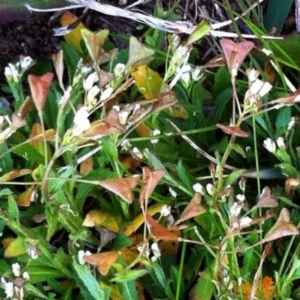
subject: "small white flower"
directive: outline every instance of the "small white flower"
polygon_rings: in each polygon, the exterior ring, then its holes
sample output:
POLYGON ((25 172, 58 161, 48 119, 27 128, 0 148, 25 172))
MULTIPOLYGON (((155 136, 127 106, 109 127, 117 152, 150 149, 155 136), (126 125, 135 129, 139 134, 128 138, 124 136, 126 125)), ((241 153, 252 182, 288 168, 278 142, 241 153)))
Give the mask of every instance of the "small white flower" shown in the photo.
POLYGON ((270 138, 268 138, 264 140, 263 145, 270 153, 274 153, 276 150, 276 145, 274 141, 270 138))
POLYGON ((285 149, 285 142, 283 138, 284 137, 278 137, 276 140, 277 146, 280 148, 285 149))
POLYGON ((118 112, 120 112, 120 106, 119 105, 115 105, 111 108, 114 110, 118 112))
POLYGON ((149 243, 147 243, 146 247, 140 246, 137 247, 138 252, 144 257, 149 258, 150 254, 149 243))
POLYGON ((236 197, 239 202, 244 202, 245 200, 245 195, 241 194, 238 194, 236 197))
POLYGON ((191 78, 191 74, 190 73, 192 69, 190 65, 189 64, 185 64, 187 65, 183 65, 177 72, 180 74, 180 78, 185 86, 188 86, 190 82, 191 78))
POLYGON ((241 188, 241 191, 245 192, 246 186, 246 180, 242 179, 241 180, 240 179, 238 183, 240 190, 241 188))
POLYGON ((259 92, 259 96, 262 97, 266 95, 272 88, 272 85, 268 82, 264 82, 264 83, 259 92))
POLYGON ((124 151, 129 151, 132 147, 132 146, 128 140, 126 139, 124 139, 121 143, 121 149, 124 151))
POLYGON ((213 196, 215 191, 214 190, 214 186, 210 183, 206 185, 206 189, 207 193, 211 196, 213 196))
POLYGON ((67 104, 70 99, 72 90, 72 86, 70 86, 65 90, 63 95, 59 101, 59 105, 63 107, 67 104))
POLYGON ((289 124, 288 122, 287 130, 289 131, 294 127, 295 123, 295 117, 292 117, 290 120, 289 124))
POLYGON ((21 58, 20 62, 20 66, 22 70, 22 72, 24 72, 30 68, 34 62, 32 58, 28 56, 21 58))
POLYGON ((247 216, 240 219, 240 226, 243 227, 248 226, 250 223, 251 225, 252 219, 249 217, 247 216))
POLYGON ((81 133, 90 128, 91 125, 89 119, 88 120, 89 115, 88 108, 85 106, 83 106, 79 108, 79 109, 76 113, 73 121, 75 126, 74 127, 72 130, 73 137, 74 136, 79 136, 81 133))
POLYGON ((197 183, 193 185, 193 189, 196 193, 200 193, 202 195, 206 194, 205 193, 204 187, 199 183, 197 183))
POLYGON ((269 50, 265 48, 264 47, 261 51, 267 56, 268 56, 273 53, 272 52, 272 51, 269 50))
MULTIPOLYGON (((152 131, 152 136, 157 136, 161 134, 161 131, 157 129, 156 129, 152 131)), ((158 139, 152 139, 151 142, 153 144, 157 144, 158 143, 158 139)))
POLYGON ((28 282, 30 279, 30 277, 28 272, 26 270, 22 275, 23 279, 27 280, 28 282))
POLYGON ((18 277, 21 275, 21 269, 19 264, 18 263, 14 263, 13 265, 12 263, 12 271, 15 276, 18 277))
POLYGON ((165 205, 163 205, 160 211, 161 216, 164 217, 165 217, 171 214, 171 206, 165 205))
POLYGON ((141 106, 141 105, 137 103, 138 104, 135 104, 132 114, 133 115, 134 115, 140 110, 141 106))
POLYGON ((88 78, 83 79, 83 87, 85 91, 89 91, 94 85, 98 80, 98 76, 96 72, 94 72, 90 74, 86 77, 88 78))
POLYGON ((91 255, 93 254, 89 251, 79 250, 77 256, 77 257, 79 264, 83 265, 85 264, 84 257, 85 256, 91 255))
POLYGON ((175 198, 177 197, 177 194, 175 190, 174 190, 170 187, 169 186, 169 191, 172 197, 175 198))
POLYGON ((249 90, 250 90, 250 93, 254 95, 258 94, 261 89, 262 88, 264 83, 260 79, 256 79, 255 82, 252 83, 249 90))
POLYGON ((88 90, 86 100, 87 98, 87 103, 90 104, 96 103, 95 102, 95 97, 99 94, 100 90, 98 86, 96 85, 94 86, 90 89, 88 90))
POLYGON ((238 277, 238 286, 241 286, 242 284, 242 277, 238 277))
POLYGON ((248 79, 250 83, 254 82, 258 77, 259 75, 259 71, 256 70, 252 68, 253 69, 247 69, 247 73, 248 79))
POLYGON ((3 288, 4 286, 6 297, 8 298, 12 298, 14 295, 14 287, 13 282, 6 282, 5 278, 3 277, 1 277, 1 281, 3 288))
POLYGON ((108 99, 112 94, 114 90, 113 89, 112 87, 109 87, 105 89, 102 93, 100 97, 100 101, 104 101, 108 99))
POLYGON ((120 124, 125 125, 127 121, 130 114, 130 112, 125 110, 122 110, 119 114, 119 120, 120 124))
POLYGON ((143 153, 136 147, 135 146, 132 150, 132 152, 133 156, 139 159, 142 159, 143 157, 143 153))
POLYGON ((116 65, 113 71, 116 78, 117 77, 122 76, 126 68, 125 64, 120 63, 116 64, 116 65))
POLYGON ((196 67, 193 71, 192 69, 191 75, 193 80, 196 81, 201 80, 199 79, 203 76, 202 69, 200 67, 196 67))
POLYGON ((5 67, 4 73, 8 81, 14 81, 16 83, 18 82, 20 78, 20 74, 15 65, 14 65, 10 63, 9 63, 7 67, 5 67))
POLYGON ((38 257, 38 252, 35 246, 29 246, 28 251, 28 253, 32 260, 33 259, 37 259, 38 257))
POLYGON ((234 202, 230 209, 230 214, 231 216, 235 216, 235 217, 239 215, 243 206, 244 206, 243 202, 234 202))
POLYGON ((157 243, 155 241, 153 244, 152 242, 151 248, 153 255, 151 258, 151 259, 153 262, 157 260, 157 259, 161 257, 161 252, 159 248, 157 243))
POLYGON ((16 299, 24 299, 24 288, 22 287, 19 288, 18 286, 14 286, 14 290, 16 297, 17 295, 16 299))

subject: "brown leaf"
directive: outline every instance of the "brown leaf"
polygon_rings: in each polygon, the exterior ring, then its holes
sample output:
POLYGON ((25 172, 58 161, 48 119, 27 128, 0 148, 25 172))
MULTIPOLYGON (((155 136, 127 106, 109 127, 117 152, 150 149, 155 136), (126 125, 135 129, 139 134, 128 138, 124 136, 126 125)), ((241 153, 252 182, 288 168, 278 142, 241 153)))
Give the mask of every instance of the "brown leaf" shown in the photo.
POLYGON ((105 29, 106 30, 101 30, 95 33, 91 31, 86 28, 85 28, 80 31, 84 40, 85 44, 92 59, 95 64, 98 64, 100 60, 101 56, 103 56, 102 49, 104 43, 109 33, 109 30, 105 29))
POLYGON ((220 129, 227 134, 239 137, 247 138, 249 135, 250 134, 242 130, 235 126, 229 126, 218 123, 215 125, 220 129))
POLYGON ((130 204, 133 202, 134 198, 133 190, 138 184, 141 178, 137 177, 131 177, 129 178, 118 178, 102 180, 99 183, 102 187, 114 193, 120 197, 125 201, 130 204))
POLYGON ((83 134, 87 137, 91 137, 95 138, 97 136, 103 136, 112 134, 117 133, 121 133, 125 131, 125 126, 120 123, 119 118, 119 114, 116 110, 112 109, 109 113, 107 117, 103 120, 92 123, 90 128, 86 130, 83 134))
POLYGON ((56 74, 60 87, 64 92, 63 76, 64 70, 63 54, 63 51, 61 50, 58 51, 60 52, 53 54, 52 55, 52 59, 56 74))
POLYGON ((30 97, 27 97, 20 107, 18 111, 17 115, 20 116, 21 119, 25 119, 25 118, 29 112, 33 110, 34 107, 32 101, 30 97))
POLYGON ((24 207, 29 207, 31 202, 34 201, 37 194, 34 186, 32 186, 24 192, 19 194, 17 197, 17 201, 16 199, 18 205, 24 207))
POLYGON ((225 59, 231 75, 235 77, 237 74, 238 70, 246 57, 254 47, 254 43, 250 41, 243 41, 239 43, 235 43, 232 41, 228 39, 221 39, 220 42, 222 48, 224 53, 225 59))
POLYGON ((159 182, 162 178, 165 172, 163 169, 158 169, 153 171, 149 168, 144 166, 143 171, 143 185, 141 189, 140 196, 140 202, 142 205, 146 202, 147 203, 155 188, 158 184, 159 182))
POLYGON ((186 207, 182 213, 179 219, 175 223, 175 225, 180 223, 184 221, 195 217, 206 212, 207 209, 203 206, 201 204, 201 196, 199 193, 195 193, 194 197, 192 199, 188 205, 186 207))
POLYGON ((276 198, 273 197, 271 192, 270 188, 266 186, 263 190, 259 198, 257 206, 260 207, 269 208, 276 207, 278 206, 278 202, 276 198))
POLYGON ((36 107, 38 111, 42 111, 43 107, 44 107, 53 78, 53 73, 49 72, 48 72, 41 76, 38 76, 31 74, 28 76, 28 80, 32 97, 36 107))
POLYGON ((296 226, 291 223, 290 222, 290 215, 289 211, 285 208, 283 208, 280 213, 279 217, 277 221, 274 225, 269 231, 266 235, 263 242, 267 242, 272 241, 279 238, 291 235, 297 235, 299 234, 299 230, 296 226))
POLYGON ((151 232, 152 236, 156 239, 159 240, 163 240, 178 241, 178 238, 175 233, 172 232, 167 229, 160 224, 149 215, 147 213, 146 218, 147 224, 149 225, 151 232))
POLYGON ((18 170, 13 170, 5 174, 0 177, 0 182, 5 182, 10 181, 19 177, 30 174, 32 173, 32 169, 16 169, 18 170))
POLYGON ((94 163, 93 165, 93 160, 92 156, 89 156, 89 157, 85 159, 85 160, 80 163, 80 174, 84 176, 85 176, 90 173, 90 172, 94 170, 93 169, 94 163))
POLYGON ((285 193, 288 195, 292 195, 292 194, 299 185, 299 178, 288 178, 285 183, 285 193))
POLYGON ((118 252, 116 251, 107 251, 109 252, 104 252, 96 254, 88 255, 86 255, 83 257, 84 261, 92 265, 96 265, 101 275, 106 276, 114 262, 117 260, 118 256, 118 252))

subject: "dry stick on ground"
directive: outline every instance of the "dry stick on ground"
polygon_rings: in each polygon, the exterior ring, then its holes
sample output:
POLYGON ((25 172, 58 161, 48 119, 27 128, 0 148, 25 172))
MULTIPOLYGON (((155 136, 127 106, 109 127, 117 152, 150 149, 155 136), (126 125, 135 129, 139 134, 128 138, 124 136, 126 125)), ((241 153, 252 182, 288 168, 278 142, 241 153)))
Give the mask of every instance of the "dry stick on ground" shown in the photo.
MULTIPOLYGON (((111 5, 103 4, 94 0, 66 0, 74 5, 64 7, 49 9, 38 9, 31 7, 28 3, 24 4, 30 11, 44 12, 48 11, 58 11, 65 10, 73 8, 87 8, 111 16, 122 17, 133 20, 137 22, 145 24, 155 29, 161 30, 165 32, 176 33, 181 33, 192 34, 196 27, 192 23, 183 21, 173 21, 163 20, 153 16, 140 13, 116 7, 111 5)), ((210 24, 211 29, 208 34, 215 37, 237 37, 239 36, 235 33, 220 31, 216 30, 232 23, 230 19, 229 21, 222 22, 217 24, 210 24)), ((265 0, 259 0, 258 3, 253 4, 250 8, 243 13, 242 16, 246 15, 248 13, 255 7, 260 3, 261 3, 265 0)), ((256 39, 257 35, 243 34, 241 36, 244 38, 252 38, 256 39)), ((283 39, 280 37, 266 36, 262 36, 263 38, 268 39, 283 39)), ((238 16, 235 20, 239 20, 238 16)))

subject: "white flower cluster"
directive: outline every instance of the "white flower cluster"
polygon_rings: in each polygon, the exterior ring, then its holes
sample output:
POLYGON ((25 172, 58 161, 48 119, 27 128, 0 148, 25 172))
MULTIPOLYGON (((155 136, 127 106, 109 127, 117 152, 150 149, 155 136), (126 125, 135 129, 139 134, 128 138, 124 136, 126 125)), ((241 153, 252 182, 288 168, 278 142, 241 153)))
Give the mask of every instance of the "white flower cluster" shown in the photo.
POLYGON ((282 137, 278 137, 276 140, 276 142, 270 138, 265 139, 263 143, 263 147, 267 149, 270 153, 275 153, 277 148, 276 145, 277 143, 278 148, 283 149, 285 149, 285 142, 283 138, 282 137))
POLYGON ((138 245, 137 249, 142 256, 146 258, 151 260, 153 262, 157 261, 161 256, 161 252, 159 248, 157 243, 155 242, 151 244, 151 246, 150 247, 148 242, 146 246, 147 247, 139 246, 138 245))
MULTIPOLYGON (((1 277, 1 281, 0 283, 1 287, 5 290, 6 299, 11 299, 15 300, 20 299, 24 299, 24 287, 15 285, 12 281, 8 281, 3 277, 1 277)), ((20 278, 22 274, 22 278, 26 281, 30 280, 29 273, 26 271, 21 274, 21 269, 19 264, 18 263, 14 263, 13 265, 12 263, 12 271, 15 277, 20 278)))
POLYGON ((31 57, 27 56, 28 57, 22 57, 19 62, 15 63, 16 64, 9 63, 8 66, 5 67, 4 73, 9 83, 10 82, 18 83, 25 72, 32 66, 34 62, 31 57))
POLYGON ((240 219, 238 219, 239 214, 240 214, 243 207, 245 203, 245 196, 242 194, 238 194, 236 197, 238 201, 233 203, 233 204, 230 209, 230 212, 231 226, 233 230, 239 229, 248 226, 252 221, 252 219, 251 218, 247 216, 240 219))
POLYGON ((268 93, 272 89, 272 85, 268 82, 265 82, 259 79, 258 80, 259 73, 257 70, 253 69, 248 69, 247 72, 249 83, 249 88, 246 93, 244 102, 245 104, 245 108, 246 110, 255 108, 255 107, 260 99, 268 93))

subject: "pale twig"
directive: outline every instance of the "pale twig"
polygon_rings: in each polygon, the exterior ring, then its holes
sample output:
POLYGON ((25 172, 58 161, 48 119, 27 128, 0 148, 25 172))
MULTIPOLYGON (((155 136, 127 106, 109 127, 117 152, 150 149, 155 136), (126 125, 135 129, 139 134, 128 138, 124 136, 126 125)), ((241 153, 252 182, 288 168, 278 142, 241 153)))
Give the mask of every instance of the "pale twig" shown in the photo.
MULTIPOLYGON (((48 9, 38 9, 34 8, 27 3, 24 5, 31 11, 44 12, 48 11, 52 11, 65 10, 67 9, 84 7, 110 16, 122 17, 133 20, 137 22, 145 24, 153 28, 166 32, 175 33, 179 33, 192 34, 195 29, 196 29, 197 25, 195 27, 191 22, 181 21, 172 21, 164 20, 145 14, 124 9, 92 0, 66 0, 69 2, 76 5, 72 5, 64 7, 48 9)), ((211 29, 208 34, 215 37, 238 37, 238 35, 234 33, 220 31, 214 30, 226 26, 232 23, 231 20, 227 21, 215 24, 211 24, 211 29)), ((255 35, 243 34, 245 35, 240 35, 244 38, 252 38, 254 39, 259 38, 255 35)), ((283 39, 279 37, 268 36, 262 36, 263 38, 268 39, 283 39)), ((250 8, 253 9, 257 4, 257 3, 250 8)), ((249 11, 248 9, 243 15, 249 11)), ((238 21, 238 17, 234 19, 238 21)), ((264 0, 260 0, 259 3, 260 3, 264 0)))

